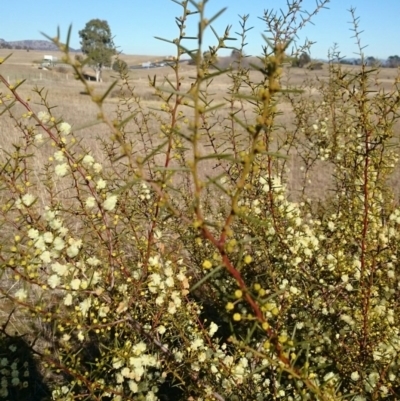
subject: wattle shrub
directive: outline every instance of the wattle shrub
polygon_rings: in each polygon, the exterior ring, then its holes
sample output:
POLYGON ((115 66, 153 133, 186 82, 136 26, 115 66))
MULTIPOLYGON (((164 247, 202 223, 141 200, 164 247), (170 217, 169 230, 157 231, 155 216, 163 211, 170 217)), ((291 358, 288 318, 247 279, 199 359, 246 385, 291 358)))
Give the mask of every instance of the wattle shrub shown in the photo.
MULTIPOLYGON (((3 119, 10 119, 19 130, 20 139, 3 145, 0 158, 1 294, 4 305, 0 341, 0 398, 49 397, 55 400, 360 400, 396 399, 400 397, 399 272, 400 210, 388 182, 398 160, 395 131, 400 101, 397 78, 391 91, 370 92, 379 72, 363 64, 355 70, 341 66, 334 52, 328 65, 329 79, 292 87, 281 67, 288 56, 289 41, 327 2, 323 1, 299 24, 291 17, 301 9, 288 8, 286 18, 268 11, 263 16, 270 37, 262 49, 261 66, 242 66, 240 56, 234 69, 220 69, 214 65, 219 50, 231 43, 229 26, 204 58, 201 39, 215 17, 206 17, 207 8, 184 0, 177 21, 176 57, 171 63, 174 78, 149 78, 149 84, 160 104, 148 109, 136 92, 126 68, 119 69, 120 77, 100 97, 83 77, 80 62, 65 52, 65 58, 98 108, 98 120, 109 128, 109 136, 97 139, 97 154, 61 115, 62 105, 54 109, 39 87, 32 102, 41 103, 38 113, 1 74, 0 110, 3 119), (185 27, 194 17, 200 19, 196 52, 184 46, 185 27), (327 189, 321 198, 316 196, 309 180, 317 170, 325 173, 327 189), (183 81, 180 60, 186 54, 195 55, 192 82, 183 81), (105 98, 117 87, 121 95, 114 116, 104 110, 105 98), (213 84, 228 77, 222 102, 217 102, 213 84), (282 104, 289 119, 283 125, 280 121, 282 104), (19 352, 22 337, 27 350, 19 352)), ((243 16, 238 54, 245 54, 247 16, 243 16)), ((67 49, 59 38, 53 41, 62 49, 67 49)))

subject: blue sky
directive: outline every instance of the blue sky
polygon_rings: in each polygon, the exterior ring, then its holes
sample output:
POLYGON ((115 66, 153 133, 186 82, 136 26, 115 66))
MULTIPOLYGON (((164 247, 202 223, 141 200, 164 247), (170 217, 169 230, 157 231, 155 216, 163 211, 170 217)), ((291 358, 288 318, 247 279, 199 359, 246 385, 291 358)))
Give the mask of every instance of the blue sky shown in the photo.
MULTIPOLYGON (((1 6, 2 19, 0 27, 0 37, 6 40, 43 39, 40 31, 53 36, 60 25, 62 35, 66 34, 69 24, 73 25, 71 47, 80 48, 78 32, 90 19, 97 18, 107 20, 120 50, 128 54, 156 55, 164 56, 176 53, 173 46, 154 39, 154 35, 170 39, 176 37, 178 31, 174 21, 175 16, 180 16, 181 7, 169 0, 117 0, 113 1, 71 0, 24 0, 17 2, 3 0, 1 6)), ((360 19, 360 29, 364 31, 361 36, 364 45, 369 45, 364 51, 365 55, 380 58, 386 58, 391 55, 400 54, 400 0, 331 0, 327 10, 323 10, 313 19, 314 25, 309 25, 300 33, 298 41, 302 43, 305 38, 316 42, 311 51, 312 58, 326 58, 329 49, 334 43, 338 44, 342 56, 355 57, 356 47, 349 22, 352 18, 347 10, 354 6, 360 19)), ((228 10, 212 26, 222 34, 227 24, 233 25, 231 33, 239 31, 238 15, 249 14, 249 26, 255 26, 248 34, 247 55, 259 55, 263 42, 261 35, 265 28, 265 23, 256 17, 262 16, 265 9, 285 9, 287 0, 209 0, 206 7, 206 14, 209 18, 226 5, 228 10)), ((189 19, 187 33, 193 33, 197 25, 196 14, 189 19)), ((315 6, 315 0, 302 0, 303 8, 310 11, 315 6)), ((207 44, 213 44, 214 35, 207 35, 207 44)))

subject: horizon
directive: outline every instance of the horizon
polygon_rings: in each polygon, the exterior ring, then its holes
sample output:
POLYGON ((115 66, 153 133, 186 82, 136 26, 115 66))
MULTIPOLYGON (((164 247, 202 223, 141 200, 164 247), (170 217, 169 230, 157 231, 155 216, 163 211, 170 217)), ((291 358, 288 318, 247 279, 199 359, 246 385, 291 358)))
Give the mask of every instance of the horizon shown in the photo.
MULTIPOLYGON (((153 37, 158 36, 172 41, 178 32, 174 18, 180 15, 181 7, 169 0, 154 0, 150 3, 140 4, 132 13, 132 19, 128 11, 133 7, 127 0, 122 0, 112 6, 108 3, 94 4, 85 1, 71 0, 68 4, 59 0, 53 0, 52 7, 60 13, 60 18, 54 17, 49 21, 48 14, 42 12, 48 8, 47 0, 36 0, 25 5, 18 17, 19 24, 17 32, 15 28, 15 21, 3 21, 0 37, 6 41, 31 40, 40 40, 47 39, 39 33, 43 32, 49 36, 55 36, 59 25, 61 33, 61 41, 65 40, 68 29, 72 23, 71 48, 80 49, 79 32, 89 20, 96 18, 108 21, 118 51, 127 54, 141 54, 151 56, 160 56, 175 55, 176 47, 153 37), (162 9, 162 13, 154 12, 154 8, 158 10, 162 9)), ((297 45, 303 44, 306 39, 316 42, 311 48, 311 57, 315 59, 326 59, 331 48, 336 42, 341 56, 347 58, 358 58, 358 49, 349 23, 351 16, 348 10, 352 7, 356 7, 356 16, 360 18, 359 27, 364 54, 379 59, 384 59, 400 53, 399 45, 396 40, 399 32, 396 19, 400 12, 400 2, 396 0, 386 0, 385 7, 379 8, 364 0, 331 0, 328 5, 329 9, 322 9, 312 20, 313 24, 309 24, 300 32, 296 41, 297 45)), ((258 17, 262 17, 265 7, 254 4, 244 4, 238 0, 210 0, 206 5, 206 16, 210 18, 226 5, 227 10, 212 24, 215 30, 222 36, 227 25, 232 25, 231 37, 239 37, 234 33, 240 31, 239 15, 249 14, 248 27, 254 27, 247 34, 245 53, 250 56, 256 56, 261 54, 264 43, 262 36, 266 24, 258 17)), ((197 14, 188 18, 187 36, 196 36, 197 22, 197 14)), ((216 44, 216 39, 210 28, 206 34, 204 50, 210 45, 216 44)), ((9 15, 15 12, 13 3, 8 2, 2 5, 3 15, 9 15)), ((316 0, 303 0, 303 10, 313 11, 316 0)), ((273 9, 286 8, 286 0, 275 0, 273 9)), ((197 41, 188 41, 184 44, 191 48, 197 47, 197 41)), ((226 42, 228 46, 239 46, 240 40, 226 42)), ((227 49, 218 53, 222 56, 228 55, 232 50, 227 49)), ((193 6, 188 7, 193 10, 193 6)))

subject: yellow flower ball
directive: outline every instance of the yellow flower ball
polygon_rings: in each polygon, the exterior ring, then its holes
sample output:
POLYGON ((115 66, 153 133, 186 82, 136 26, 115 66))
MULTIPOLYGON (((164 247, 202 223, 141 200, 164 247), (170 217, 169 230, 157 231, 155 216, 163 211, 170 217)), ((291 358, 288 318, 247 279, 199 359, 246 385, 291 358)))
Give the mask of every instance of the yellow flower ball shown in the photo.
POLYGON ((241 319, 242 318, 240 313, 235 313, 233 316, 233 320, 236 321, 240 321, 241 319))
POLYGON ((250 255, 246 255, 244 258, 244 263, 246 264, 250 264, 252 261, 252 257, 250 255))
POLYGON ((206 269, 210 269, 212 267, 212 263, 208 260, 205 260, 202 265, 203 268, 206 269))

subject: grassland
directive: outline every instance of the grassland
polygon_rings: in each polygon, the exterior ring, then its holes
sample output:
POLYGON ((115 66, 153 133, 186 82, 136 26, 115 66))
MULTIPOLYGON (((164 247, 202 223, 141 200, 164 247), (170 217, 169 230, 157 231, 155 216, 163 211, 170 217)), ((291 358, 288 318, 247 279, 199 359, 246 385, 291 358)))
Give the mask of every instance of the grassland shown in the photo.
MULTIPOLYGON (((74 128, 76 133, 92 151, 97 157, 99 145, 95 138, 110 135, 107 126, 101 124, 88 128, 84 128, 88 123, 95 122, 98 110, 96 105, 92 103, 84 91, 81 83, 75 80, 71 69, 60 64, 52 70, 38 69, 39 63, 45 52, 33 51, 15 50, 6 63, 0 66, 0 73, 13 85, 25 79, 24 83, 19 89, 19 93, 26 99, 30 98, 31 105, 36 112, 42 109, 38 96, 31 92, 36 88, 44 88, 47 94, 47 100, 50 105, 55 106, 54 113, 70 123, 74 128)), ((174 73, 170 67, 166 66, 153 69, 132 69, 129 73, 132 85, 136 95, 142 99, 142 107, 149 109, 160 109, 161 101, 154 94, 147 77, 156 75, 161 85, 165 77, 173 81, 174 73)), ((318 103, 319 97, 316 82, 325 82, 328 78, 328 69, 325 64, 322 70, 312 71, 296 68, 285 68, 283 76, 283 83, 292 88, 300 87, 306 82, 315 82, 307 86, 306 94, 318 103)), ((318 198, 325 196, 329 187, 329 169, 320 169, 317 164, 311 175, 310 196, 318 198)), ((20 133, 14 122, 3 117, 0 121, 0 130, 1 146, 6 148, 16 141, 20 133)), ((391 89, 397 73, 397 69, 382 69, 379 78, 371 89, 371 95, 380 90, 387 91, 391 89)), ((289 179, 289 187, 294 190, 301 186, 302 173, 300 169, 301 163, 296 154, 291 154, 288 162, 291 169, 291 175, 289 179)), ((214 80, 210 88, 215 102, 223 102, 230 79, 224 74, 214 80)), ((278 121, 283 126, 290 127, 293 116, 291 104, 282 101, 279 106, 280 115, 278 121)), ((121 55, 121 59, 127 62, 128 66, 141 64, 142 62, 162 60, 158 57, 142 55, 121 55)), ((98 93, 104 92, 115 78, 116 73, 111 70, 104 70, 102 83, 91 83, 98 93)), ((194 73, 194 67, 182 63, 181 68, 181 74, 184 78, 181 91, 188 90, 194 73)), ((106 112, 112 119, 117 109, 116 89, 107 100, 104 105, 106 112)), ((400 169, 397 169, 392 178, 392 182, 395 192, 399 192, 397 188, 400 180, 400 169)), ((260 81, 262 77, 260 72, 251 71, 251 80, 255 82, 260 81)), ((0 57, 5 57, 11 52, 6 49, 0 49, 0 57)), ((62 53, 48 52, 52 55, 62 59, 62 53)), ((153 133, 158 133, 159 127, 155 125, 151 129, 153 133)), ((249 109, 245 111, 251 115, 253 110, 249 109)), ((356 70, 358 67, 344 67, 356 70)), ((6 92, 5 87, 0 90, 6 92)), ((90 67, 86 71, 90 73, 90 67)), ((157 124, 156 120, 151 124, 157 124)))

